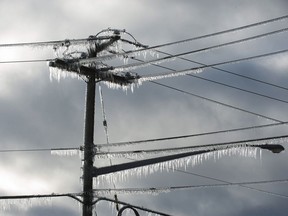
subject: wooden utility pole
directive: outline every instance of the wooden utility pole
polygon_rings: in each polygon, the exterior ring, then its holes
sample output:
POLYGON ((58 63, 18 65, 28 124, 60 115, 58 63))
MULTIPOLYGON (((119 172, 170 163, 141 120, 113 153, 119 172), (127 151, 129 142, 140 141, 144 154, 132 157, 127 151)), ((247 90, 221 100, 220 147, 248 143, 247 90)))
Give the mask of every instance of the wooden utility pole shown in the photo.
POLYGON ((82 216, 92 216, 93 196, 93 177, 92 172, 93 174, 94 151, 94 129, 95 107, 95 74, 90 74, 92 75, 87 76, 88 80, 86 90, 86 101, 85 118, 84 141, 84 154, 83 177, 83 201, 82 216))

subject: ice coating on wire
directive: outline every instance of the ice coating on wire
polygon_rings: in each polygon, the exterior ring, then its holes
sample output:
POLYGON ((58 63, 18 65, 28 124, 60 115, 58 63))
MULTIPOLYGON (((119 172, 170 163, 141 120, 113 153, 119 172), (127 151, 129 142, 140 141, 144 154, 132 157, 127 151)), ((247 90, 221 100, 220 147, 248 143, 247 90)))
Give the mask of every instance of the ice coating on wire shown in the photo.
POLYGON ((43 206, 51 206, 52 204, 52 199, 48 197, 49 198, 37 198, 17 199, 8 199, 0 200, 0 211, 8 211, 14 209, 21 211, 26 210, 27 210, 32 207, 43 206))
POLYGON ((224 156, 231 156, 236 155, 253 158, 257 158, 257 152, 260 150, 257 148, 249 148, 246 147, 242 148, 232 148, 200 154, 187 157, 154 164, 122 171, 101 175, 97 177, 98 181, 96 181, 97 184, 104 183, 113 183, 114 180, 125 182, 131 177, 142 177, 142 176, 146 177, 149 175, 154 173, 166 171, 166 172, 173 171, 179 168, 184 168, 185 170, 189 167, 193 167, 200 164, 204 161, 213 158, 216 160, 224 156))
POLYGON ((59 149, 55 150, 57 149, 53 150, 52 148, 51 153, 51 155, 56 156, 75 156, 80 155, 80 152, 82 152, 78 149, 65 150, 59 149))

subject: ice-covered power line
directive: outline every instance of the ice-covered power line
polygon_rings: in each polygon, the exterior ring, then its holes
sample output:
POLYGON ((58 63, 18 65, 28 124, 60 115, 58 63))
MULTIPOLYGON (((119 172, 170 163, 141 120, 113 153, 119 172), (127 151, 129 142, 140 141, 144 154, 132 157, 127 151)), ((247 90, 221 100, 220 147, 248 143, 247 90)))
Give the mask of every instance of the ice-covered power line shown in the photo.
MULTIPOLYGON (((233 32, 251 28, 272 23, 279 21, 284 20, 288 18, 288 14, 283 16, 278 17, 271 19, 269 19, 264 21, 256 22, 251 24, 245 25, 238 27, 209 34, 195 37, 168 43, 162 44, 148 48, 150 49, 154 49, 167 46, 188 42, 195 40, 207 38, 219 35, 233 32)), ((99 36, 100 31, 97 36, 93 36, 93 35, 87 38, 77 39, 70 39, 50 41, 36 42, 32 42, 10 43, 4 43, 0 44, 0 47, 8 47, 33 46, 51 46, 58 45, 65 46, 68 44, 72 44, 85 43, 90 41, 99 40, 104 40, 109 39, 109 37, 103 36, 99 36)), ((113 28, 109 30, 113 31, 113 28)))
POLYGON ((49 41, 35 42, 31 42, 13 43, 9 43, 3 44, 5 43, 0 44, 0 48, 3 47, 13 47, 30 46, 38 46, 42 47, 49 46, 63 46, 63 47, 67 46, 80 44, 92 42, 94 41, 105 40, 109 39, 109 37, 107 36, 101 36, 97 37, 93 36, 89 36, 88 38, 76 39, 71 39, 59 40, 49 41))
POLYGON ((32 59, 30 60, 14 60, 0 61, 0 64, 9 64, 24 63, 33 63, 42 62, 46 62, 54 60, 55 59, 32 59))
MULTIPOLYGON (((256 188, 248 185, 241 185, 240 183, 239 187, 247 189, 253 191, 263 193, 270 196, 274 196, 284 198, 288 198, 288 195, 285 195, 261 189, 256 188)), ((212 177, 205 175, 198 174, 194 172, 186 171, 178 169, 174 170, 177 172, 178 172, 194 176, 200 177, 202 178, 211 180, 216 181, 223 183, 231 184, 232 182, 227 181, 217 178, 212 177)))
POLYGON ((111 151, 107 152, 100 151, 96 153, 96 156, 100 157, 117 157, 121 156, 125 157, 129 157, 132 155, 141 155, 163 153, 161 154, 180 152, 190 151, 194 149, 198 151, 199 150, 215 150, 215 148, 220 149, 224 149, 236 147, 258 147, 262 149, 266 149, 273 148, 274 151, 280 151, 284 150, 282 146, 279 146, 280 144, 287 143, 288 139, 288 135, 284 135, 282 136, 265 137, 254 139, 250 139, 226 142, 197 145, 180 147, 169 148, 153 149, 148 149, 139 150, 141 149, 126 151, 121 151, 115 152, 111 151))
MULTIPOLYGON (((218 71, 235 76, 250 80, 263 84, 288 91, 288 88, 287 88, 283 86, 277 85, 273 83, 261 80, 248 76, 240 74, 233 72, 230 70, 223 69, 218 67, 213 67, 213 66, 209 68, 211 68, 218 71)), ((208 66, 208 64, 204 64, 198 61, 195 61, 187 58, 181 57, 176 57, 179 59, 184 60, 184 61, 193 63, 198 64, 204 66, 208 66)), ((165 55, 172 56, 173 56, 172 54, 162 51, 158 50, 154 50, 157 52, 165 55)), ((151 64, 154 66, 161 67, 165 69, 169 69, 174 70, 172 69, 161 65, 155 64, 151 64)), ((135 60, 144 62, 142 60, 135 58, 133 58, 135 60)))
POLYGON ((251 24, 226 30, 213 33, 200 36, 198 36, 186 39, 168 43, 161 44, 159 45, 153 46, 146 48, 146 47, 142 49, 135 51, 130 51, 127 53, 122 53, 114 54, 104 57, 108 59, 109 59, 122 56, 125 56, 139 52, 144 51, 152 50, 157 49, 163 47, 179 44, 189 42, 196 40, 212 37, 219 35, 225 34, 242 30, 247 29, 258 26, 264 25, 270 23, 276 22, 277 21, 284 20, 288 18, 288 14, 284 16, 279 17, 272 19, 271 19, 264 21, 258 22, 251 24))
MULTIPOLYGON (((288 101, 277 98, 270 96, 259 93, 249 90, 244 89, 230 85, 220 82, 212 80, 207 78, 200 77, 189 73, 185 75, 187 75, 193 77, 197 79, 199 79, 213 83, 217 84, 234 89, 248 93, 263 97, 273 100, 285 103, 288 103, 288 101)), ((177 72, 177 70, 164 66, 156 64, 152 64, 153 66, 165 69, 170 71, 177 72)), ((140 62, 144 62, 145 61, 135 58, 132 59, 140 62)), ((202 64, 203 66, 207 66, 208 67, 209 65, 202 64)), ((268 84, 270 85, 272 84, 266 83, 264 84, 268 84)), ((288 91, 288 88, 284 88, 287 89, 288 91)), ((214 66, 210 67, 213 68, 213 67, 214 66)))
MULTIPOLYGON (((117 192, 117 193, 122 194, 152 194, 167 193, 172 192, 178 190, 182 190, 201 189, 219 187, 235 186, 256 185, 270 184, 283 183, 288 183, 288 179, 277 179, 275 180, 251 181, 244 182, 226 183, 211 184, 193 185, 176 186, 160 187, 140 188, 129 188, 109 189, 96 189, 95 188, 94 193, 98 195, 101 194, 109 194, 117 192)), ((284 195, 278 194, 277 195, 288 199, 288 195, 284 195)))
MULTIPOLYGON (((148 65, 154 64, 158 64, 163 62, 170 61, 178 57, 204 52, 228 46, 246 42, 270 36, 288 31, 288 28, 284 28, 282 29, 265 33, 254 36, 232 41, 203 48, 186 52, 181 53, 152 60, 137 64, 131 64, 122 66, 114 67, 114 71, 117 72, 121 71, 134 70, 138 68, 144 67, 148 65)), ((131 56, 132 54, 139 53, 146 51, 147 48, 142 50, 143 49, 133 51, 129 51, 124 53, 113 54, 107 55, 103 55, 99 57, 95 57, 83 59, 79 59, 77 62, 84 64, 85 63, 91 63, 91 62, 107 60, 118 57, 123 56, 131 56)))
POLYGON ((66 148, 42 148, 26 149, 4 149, 0 150, 0 153, 5 153, 22 152, 44 152, 48 151, 51 152, 55 152, 56 155, 56 152, 60 152, 63 151, 68 152, 69 150, 72 154, 73 151, 78 151, 82 149, 78 147, 68 147, 66 148))
POLYGON ((158 82, 152 81, 150 81, 151 83, 167 88, 183 93, 197 98, 203 100, 211 102, 219 105, 233 109, 249 114, 269 120, 276 122, 282 123, 285 121, 277 120, 279 119, 269 117, 265 115, 254 112, 241 108, 231 105, 221 102, 198 95, 187 91, 164 84, 158 82))
POLYGON ((215 131, 202 133, 192 134, 176 136, 165 137, 159 138, 150 139, 140 140, 129 141, 119 142, 109 143, 108 145, 106 144, 96 144, 97 148, 111 147, 122 146, 134 145, 143 143, 156 142, 171 140, 181 139, 185 139, 187 138, 204 136, 220 134, 225 134, 229 133, 234 132, 249 130, 253 130, 263 128, 274 127, 288 124, 288 122, 282 122, 280 123, 273 123, 269 124, 261 125, 246 127, 232 129, 215 131))
MULTIPOLYGON (((288 124, 288 122, 285 122, 281 123, 275 123, 262 125, 247 127, 237 128, 233 129, 223 130, 209 132, 194 134, 183 135, 177 136, 166 137, 150 139, 132 141, 120 142, 116 142, 107 144, 97 144, 96 146, 101 149, 107 147, 111 147, 135 145, 137 144, 146 143, 165 141, 170 140, 185 139, 195 137, 213 135, 224 133, 226 134, 228 133, 240 131, 250 130, 254 130, 262 128, 274 127, 288 124)), ((28 149, 4 149, 0 150, 0 153, 27 152, 35 152, 48 151, 52 153, 52 155, 74 155, 83 150, 82 147, 71 147, 67 148, 46 148, 40 149, 42 148, 28 149)))

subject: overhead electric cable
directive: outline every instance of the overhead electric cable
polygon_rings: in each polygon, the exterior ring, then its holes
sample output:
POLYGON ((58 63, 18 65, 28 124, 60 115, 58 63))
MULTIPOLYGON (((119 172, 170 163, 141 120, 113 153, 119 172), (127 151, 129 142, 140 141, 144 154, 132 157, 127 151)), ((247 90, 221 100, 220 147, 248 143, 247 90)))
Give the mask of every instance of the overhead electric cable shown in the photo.
MULTIPOLYGON (((130 64, 122 66, 118 66, 113 68, 113 71, 117 72, 119 71, 123 71, 132 70, 143 67, 153 64, 159 64, 166 61, 172 60, 175 58, 188 55, 209 51, 227 46, 245 42, 267 36, 288 31, 288 28, 284 28, 286 29, 283 29, 258 35, 257 36, 249 37, 243 39, 232 41, 225 43, 214 45, 212 46, 199 49, 181 53, 152 60, 143 62, 143 63, 130 64)), ((98 58, 105 58, 102 56, 100 57, 81 59, 78 61, 81 63, 90 63, 92 59, 92 62, 98 58)), ((129 51, 125 53, 129 56, 129 51)))
MULTIPOLYGON (((150 193, 165 193, 178 190, 195 189, 203 188, 222 187, 230 186, 249 185, 269 184, 280 183, 287 183, 288 179, 279 179, 275 180, 271 180, 255 181, 247 182, 227 183, 213 184, 193 185, 176 186, 166 187, 160 187, 156 188, 152 187, 148 188, 130 188, 110 189, 94 189, 94 192, 115 193, 113 192, 122 193, 138 193, 136 192, 143 193, 147 192, 150 193)), ((285 195, 277 194, 282 197, 288 198, 288 195, 285 195)))
MULTIPOLYGON (((244 89, 230 85, 220 82, 216 81, 206 78, 200 77, 196 75, 188 74, 186 74, 186 75, 199 79, 213 83, 217 84, 234 89, 248 93, 263 97, 273 100, 285 103, 288 103, 288 101, 277 98, 270 96, 259 93, 252 91, 244 89)), ((153 66, 169 70, 175 72, 177 72, 177 70, 164 66, 155 64, 152 64, 153 66)), ((144 62, 145 61, 135 58, 132 59, 140 62, 144 62)), ((210 66, 208 65, 204 65, 208 67, 210 66)), ((211 68, 213 68, 212 66, 211 68)), ((288 91, 288 88, 287 89, 288 91)))
POLYGON ((70 197, 75 199, 75 197, 80 196, 82 196, 82 193, 65 193, 61 194, 53 193, 51 194, 37 194, 21 195, 5 196, 0 196, 0 200, 15 199, 24 199, 41 198, 45 198, 62 197, 70 197))
POLYGON ((98 148, 116 146, 125 146, 129 145, 145 143, 150 142, 156 142, 169 140, 180 139, 195 137, 211 135, 219 134, 224 133, 236 132, 240 131, 264 128, 271 127, 279 126, 288 124, 288 122, 283 122, 279 123, 274 123, 262 125, 246 127, 232 129, 215 131, 202 133, 192 134, 176 136, 166 137, 150 139, 141 140, 131 141, 117 142, 113 143, 109 143, 109 145, 105 144, 98 144, 96 145, 98 148))
POLYGON ((72 44, 80 44, 87 43, 91 41, 102 40, 106 40, 112 38, 108 36, 103 36, 97 37, 91 36, 87 38, 77 39, 70 39, 49 41, 35 42, 30 42, 14 43, 0 44, 0 47, 12 47, 31 46, 53 46, 57 45, 64 46, 68 46, 72 44))
MULTIPOLYGON (((167 43, 162 44, 141 49, 133 51, 128 52, 129 55, 135 53, 147 50, 151 50, 167 46, 184 43, 189 42, 195 40, 207 38, 223 34, 229 33, 246 29, 257 26, 264 25, 278 21, 283 20, 288 18, 288 14, 284 16, 279 17, 272 19, 270 19, 265 21, 257 22, 252 24, 246 25, 239 27, 226 30, 213 33, 186 39, 173 42, 167 43)), ((118 54, 108 55, 105 57, 110 59, 119 56, 125 56, 128 54, 120 53, 118 54)))
MULTIPOLYGON (((238 186, 244 188, 258 192, 266 194, 271 196, 275 196, 283 198, 288 198, 288 195, 284 195, 282 194, 276 193, 269 191, 255 188, 247 185, 243 185, 239 184, 238 186)), ((176 172, 178 172, 182 173, 199 177, 216 181, 224 183, 231 184, 232 182, 227 181, 220 179, 199 174, 192 172, 190 172, 178 169, 175 169, 176 172)))
POLYGON ((63 151, 76 150, 80 150, 80 148, 78 147, 69 147, 67 148, 44 148, 40 149, 42 148, 28 149, 6 149, 6 150, 4 149, 0 150, 0 153, 4 153, 21 152, 35 152, 48 151, 52 152, 50 151, 63 151))
POLYGON ((219 147, 223 147, 224 150, 227 147, 241 147, 239 146, 246 147, 260 147, 264 145, 265 144, 261 142, 268 142, 272 140, 274 141, 274 145, 277 139, 281 143, 283 143, 283 139, 287 139, 288 135, 284 135, 282 136, 265 137, 254 139, 250 139, 234 141, 215 143, 205 144, 199 145, 169 148, 154 149, 150 149, 146 150, 146 149, 141 150, 137 149, 137 150, 124 151, 110 152, 112 151, 106 152, 98 152, 95 154, 99 156, 104 155, 116 155, 114 156, 121 155, 129 155, 136 154, 149 153, 170 152, 182 150, 187 150, 203 148, 206 149, 210 147, 214 150, 213 148, 219 147))
MULTIPOLYGON (((282 123, 275 123, 262 125, 247 127, 224 130, 223 130, 208 132, 204 133, 192 134, 177 136, 166 137, 150 139, 133 141, 121 142, 116 142, 107 144, 97 144, 96 146, 99 148, 107 147, 120 146, 125 146, 134 144, 138 144, 150 142, 155 142, 168 140, 183 139, 187 138, 203 136, 219 134, 223 133, 227 133, 240 131, 249 130, 253 129, 253 130, 262 128, 273 127, 284 125, 288 125, 288 122, 284 122, 282 123)), ((4 153, 23 152, 32 152, 47 151, 51 152, 52 151, 62 151, 77 150, 81 150, 81 148, 77 147, 70 147, 68 148, 46 148, 40 149, 42 148, 28 149, 4 149, 0 150, 0 153, 4 153)))
POLYGON ((14 60, 0 61, 0 64, 5 64, 20 63, 33 63, 42 62, 46 62, 54 60, 55 59, 32 59, 30 60, 14 60))
MULTIPOLYGON (((195 37, 177 41, 175 42, 166 43, 155 46, 148 48, 149 49, 154 49, 166 46, 168 46, 176 44, 183 43, 195 40, 202 39, 219 35, 228 33, 242 30, 247 29, 253 27, 264 25, 275 22, 287 19, 288 15, 278 17, 274 18, 263 21, 257 22, 251 24, 245 25, 238 27, 213 33, 195 37)), ((0 47, 22 46, 47 46, 45 45, 51 46, 60 44, 64 44, 68 41, 71 43, 81 43, 96 40, 103 40, 111 38, 106 36, 101 36, 96 37, 92 36, 88 38, 78 39, 72 39, 58 40, 52 41, 36 42, 32 42, 14 43, 0 44, 0 47)))
MULTIPOLYGON (((254 78, 253 78, 249 76, 243 75, 233 72, 229 70, 222 69, 217 67, 213 67, 213 66, 209 68, 211 68, 218 71, 229 74, 243 78, 251 80, 257 82, 267 85, 275 87, 280 89, 287 90, 288 90, 288 88, 274 84, 270 82, 268 82, 254 78)), ((203 64, 203 63, 186 58, 182 57, 176 57, 178 58, 185 61, 198 64, 204 66, 208 66, 207 64, 203 64)), ((158 50, 155 50, 155 51, 165 55, 172 56, 172 54, 158 50)), ((165 68, 163 66, 155 64, 152 65, 161 67, 165 68)), ((137 58, 132 58, 135 59, 137 58)))
POLYGON ((150 82, 160 86, 174 90, 185 94, 190 95, 197 98, 207 101, 215 103, 223 106, 237 110, 243 112, 259 117, 276 122, 283 123, 283 121, 260 114, 251 111, 227 104, 211 99, 195 94, 190 92, 179 89, 174 87, 157 82, 153 81, 150 81, 150 82))

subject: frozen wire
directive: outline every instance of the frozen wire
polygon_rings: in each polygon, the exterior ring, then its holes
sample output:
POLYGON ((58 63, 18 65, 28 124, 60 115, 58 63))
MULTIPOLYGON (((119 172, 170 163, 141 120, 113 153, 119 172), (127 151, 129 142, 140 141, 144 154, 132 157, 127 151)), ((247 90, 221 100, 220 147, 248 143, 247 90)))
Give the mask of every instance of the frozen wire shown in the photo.
MULTIPOLYGON (((186 75, 199 79, 213 83, 221 85, 227 87, 231 88, 248 93, 263 97, 273 100, 285 103, 288 103, 288 101, 277 98, 262 94, 252 91, 244 89, 230 85, 220 82, 205 78, 197 76, 197 71, 196 69, 194 75, 189 72, 189 70, 186 74, 184 71, 183 75, 186 75)), ((151 64, 154 66, 165 69, 175 72, 176 72, 176 74, 182 75, 180 72, 178 74, 177 70, 167 67, 155 64, 151 64)), ((143 62, 145 61, 135 58, 132 59, 134 60, 143 62)), ((201 64, 205 67, 209 67, 209 65, 207 65, 201 64)), ((288 90, 288 88, 283 88, 287 90, 288 90)), ((214 68, 213 66, 210 68, 214 68)), ((270 83, 266 83, 264 84, 268 84, 270 83)), ((201 70, 198 71, 201 72, 201 70)), ((278 85, 277 87, 279 87, 278 85)))
POLYGON ((107 144, 109 144, 108 126, 107 123, 106 115, 104 106, 104 102, 102 90, 100 83, 99 85, 99 89, 100 101, 102 113, 103 121, 103 126, 105 131, 106 139, 107 144))
POLYGON ((96 155, 98 156, 110 154, 115 156, 120 155, 129 155, 147 153, 161 153, 185 150, 197 149, 198 150, 199 148, 207 150, 207 148, 211 148, 211 150, 215 150, 216 147, 223 147, 224 149, 230 147, 228 148, 235 147, 256 147, 259 145, 263 145, 263 142, 268 143, 274 144, 277 143, 281 143, 281 144, 287 141, 288 135, 282 135, 284 136, 263 137, 263 138, 234 141, 217 143, 213 143, 209 144, 199 145, 180 147, 170 148, 166 148, 147 150, 126 151, 112 152, 98 152, 96 155))
POLYGON ((5 196, 0 196, 0 200, 15 199, 24 199, 41 198, 45 198, 62 197, 72 197, 74 198, 78 196, 82 196, 82 193, 65 193, 61 194, 54 193, 50 194, 37 194, 21 195, 5 196))
MULTIPOLYGON (((258 38, 270 36, 274 34, 281 33, 288 31, 288 28, 284 28, 279 30, 266 33, 251 37, 249 37, 242 39, 229 42, 208 47, 195 50, 178 54, 152 60, 141 63, 131 64, 122 66, 114 67, 113 71, 118 72, 120 72, 130 70, 135 70, 135 69, 144 67, 148 65, 155 64, 159 64, 163 62, 172 60, 178 57, 204 52, 209 51, 227 46, 245 42, 252 40, 258 39, 258 38)), ((88 59, 83 59, 79 61, 82 62, 91 61, 88 59)), ((128 52, 127 52, 125 53, 130 53, 128 52)))
POLYGON ((197 98, 200 99, 207 101, 212 102, 219 105, 227 107, 233 109, 249 114, 265 119, 276 122, 281 123, 285 122, 280 120, 273 118, 269 117, 265 115, 259 114, 255 112, 249 111, 245 109, 240 108, 232 105, 227 104, 211 99, 195 94, 190 92, 179 89, 174 87, 157 82, 153 81, 150 81, 151 83, 167 88, 183 93, 197 98))
POLYGON ((74 151, 74 150, 76 151, 81 149, 78 147, 73 147, 71 148, 45 148, 47 149, 43 148, 43 149, 40 148, 36 149, 38 148, 32 149, 12 149, 0 150, 0 153, 4 153, 21 152, 35 152, 48 151, 52 152, 50 151, 71 151, 69 150, 74 151))
POLYGON ((12 60, 4 61, 0 61, 0 64, 20 63, 33 63, 42 62, 46 62, 54 60, 55 59, 33 59, 31 60, 12 60))
MULTIPOLYGON (((275 179, 277 180, 272 180, 254 181, 246 182, 226 183, 212 184, 194 185, 176 186, 168 187, 164 187, 136 188, 130 188, 110 189, 94 189, 95 194, 100 193, 115 193, 113 192, 122 193, 152 193, 150 194, 157 193, 166 193, 178 190, 196 189, 211 188, 218 187, 237 186, 254 185, 265 184, 286 183, 288 182, 288 179, 275 179)), ((284 198, 288 198, 288 195, 286 195, 276 194, 284 198)))
POLYGON ((209 132, 194 134, 183 135, 177 136, 166 137, 150 139, 140 140, 132 141, 120 142, 110 143, 109 145, 105 144, 97 144, 96 147, 98 148, 118 146, 123 146, 132 145, 150 142, 156 142, 169 140, 182 139, 194 137, 204 136, 211 135, 219 134, 224 133, 228 133, 256 129, 272 127, 284 125, 287 125, 288 123, 288 122, 283 122, 281 123, 274 123, 262 125, 246 127, 239 128, 226 130, 222 130, 209 132))
MULTIPOLYGON (((286 195, 281 194, 272 192, 270 191, 259 189, 246 185, 242 185, 240 184, 237 186, 244 188, 258 192, 266 194, 271 196, 275 196, 283 198, 288 198, 288 196, 286 195)), ((183 170, 177 169, 174 171, 178 172, 195 176, 199 177, 216 181, 224 183, 231 184, 232 182, 227 181, 212 177, 211 177, 204 175, 199 174, 192 172, 185 171, 183 170)))
POLYGON ((116 57, 131 55, 132 54, 143 51, 152 50, 163 47, 168 46, 184 43, 189 42, 196 40, 212 37, 219 35, 225 34, 242 30, 271 23, 278 21, 287 19, 288 18, 288 14, 284 16, 278 17, 271 19, 259 22, 254 23, 252 24, 246 25, 239 27, 226 30, 213 33, 195 37, 190 38, 173 42, 167 43, 162 44, 141 49, 133 51, 129 51, 128 53, 121 53, 110 55, 108 55, 104 58, 111 59, 112 59, 116 57))
POLYGON ((90 36, 89 38, 79 39, 69 39, 61 40, 36 42, 32 42, 14 43, 0 44, 0 47, 12 47, 31 46, 55 46, 59 45, 62 46, 66 46, 66 44, 79 44, 88 43, 89 41, 104 40, 106 40, 112 38, 107 36, 99 37, 90 36))
MULTIPOLYGON (((287 90, 288 90, 288 88, 274 84, 270 82, 268 82, 254 78, 247 76, 243 75, 227 70, 212 66, 211 68, 218 71, 229 74, 243 78, 251 80, 257 82, 267 85, 275 87, 280 89, 287 90)), ((208 66, 207 64, 203 64, 203 63, 186 58, 182 57, 176 57, 178 58, 185 61, 198 64, 204 66, 208 66)), ((172 56, 172 54, 158 50, 155 50, 156 52, 170 56, 172 56)), ((159 65, 155 64, 151 64, 158 67, 161 67, 165 69, 169 69, 169 68, 159 65)), ((135 58, 134 58, 132 59, 139 61, 143 61, 135 58)), ((172 68, 171 70, 173 70, 172 68)))

